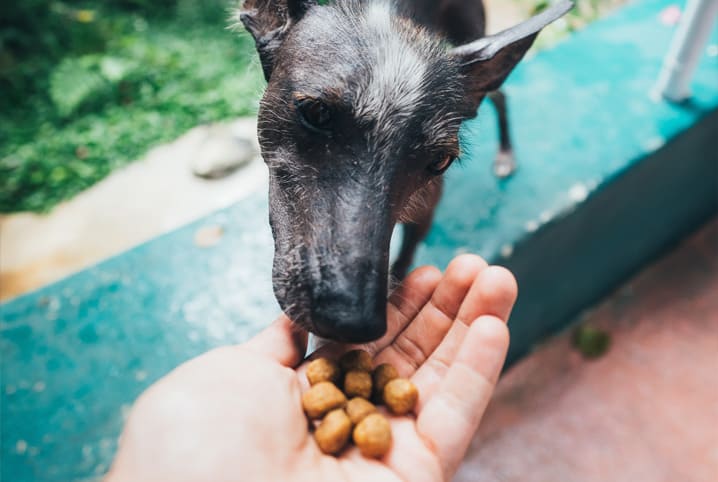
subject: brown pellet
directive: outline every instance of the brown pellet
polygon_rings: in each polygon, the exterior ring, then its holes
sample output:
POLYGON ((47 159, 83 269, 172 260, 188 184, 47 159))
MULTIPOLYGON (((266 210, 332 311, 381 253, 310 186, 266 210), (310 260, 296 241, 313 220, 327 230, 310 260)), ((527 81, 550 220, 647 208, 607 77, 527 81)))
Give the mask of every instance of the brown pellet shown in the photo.
POLYGON ((361 397, 367 399, 371 396, 372 390, 372 381, 371 376, 368 372, 357 370, 347 372, 344 379, 344 392, 347 397, 361 397))
POLYGON ((346 445, 350 437, 365 457, 380 458, 387 454, 393 443, 390 423, 369 400, 370 397, 384 403, 392 414, 401 415, 411 412, 415 408, 418 398, 418 390, 409 379, 399 378, 397 370, 391 364, 381 364, 372 371, 373 361, 368 353, 362 350, 355 350, 345 353, 338 362, 325 358, 318 358, 307 365, 306 375, 311 387, 302 397, 302 404, 309 421, 308 427, 321 451, 326 454, 338 455, 346 445))
POLYGON ((397 370, 390 364, 384 363, 375 368, 372 375, 373 387, 373 398, 375 402, 380 403, 383 401, 383 391, 386 384, 390 381, 399 377, 397 370))
POLYGON ((351 433, 352 424, 348 416, 343 409, 334 409, 326 415, 317 428, 314 434, 315 439, 321 451, 326 454, 336 454, 342 450, 346 444, 351 433))
POLYGON ((345 411, 353 425, 357 424, 368 415, 376 412, 377 410, 374 404, 363 398, 359 397, 355 397, 348 401, 345 407, 345 411))
POLYGON ((384 402, 390 411, 397 415, 403 415, 413 410, 416 404, 418 397, 418 391, 415 385, 407 379, 403 378, 397 378, 388 382, 384 388, 383 396, 384 402))
POLYGON ((380 414, 376 413, 367 416, 353 429, 353 440, 363 455, 369 457, 379 458, 385 455, 391 447, 392 437, 390 426, 388 420, 380 414))
POLYGON ((305 412, 310 419, 316 419, 321 417, 328 412, 334 409, 343 407, 347 401, 346 397, 335 385, 330 382, 319 382, 311 387, 308 391, 303 394, 302 399, 302 405, 305 412))
POLYGON ((311 386, 320 382, 327 381, 336 384, 339 382, 340 376, 341 374, 339 366, 336 362, 322 357, 314 360, 307 365, 306 376, 311 386))
POLYGON ((346 373, 350 371, 357 370, 368 372, 371 372, 373 363, 371 356, 366 351, 357 349, 348 352, 341 356, 339 360, 339 364, 343 372, 346 373))

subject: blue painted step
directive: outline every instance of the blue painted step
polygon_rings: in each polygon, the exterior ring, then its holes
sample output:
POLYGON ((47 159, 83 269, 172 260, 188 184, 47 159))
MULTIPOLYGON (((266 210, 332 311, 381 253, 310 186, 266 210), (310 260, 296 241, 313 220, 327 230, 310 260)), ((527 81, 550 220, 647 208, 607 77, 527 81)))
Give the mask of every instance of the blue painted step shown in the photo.
MULTIPOLYGON (((642 0, 589 27, 556 48, 527 61, 513 74, 508 90, 520 171, 510 180, 498 181, 490 175, 490 164, 496 149, 493 113, 488 109, 465 126, 464 139, 471 138, 463 166, 452 170, 433 231, 419 252, 418 261, 443 267, 457 252, 476 252, 512 268, 520 280, 521 295, 512 320, 512 360, 521 355, 545 335, 562 327, 575 313, 716 210, 718 98, 718 57, 704 57, 694 84, 695 97, 690 104, 675 107, 647 97, 674 30, 659 23, 658 12, 673 2, 666 0, 642 0)), ((272 246, 267 222, 266 201, 263 192, 198 222, 168 234, 60 282, 2 305, 1 341, 2 359, 2 460, 0 479, 18 481, 95 480, 108 468, 124 416, 133 400, 145 387, 179 363, 213 346, 243 341, 277 314, 270 278, 272 246), (203 250, 192 243, 196 228, 213 224, 223 225, 226 233, 219 245, 203 250)), ((717 31, 710 42, 718 45, 717 31)))

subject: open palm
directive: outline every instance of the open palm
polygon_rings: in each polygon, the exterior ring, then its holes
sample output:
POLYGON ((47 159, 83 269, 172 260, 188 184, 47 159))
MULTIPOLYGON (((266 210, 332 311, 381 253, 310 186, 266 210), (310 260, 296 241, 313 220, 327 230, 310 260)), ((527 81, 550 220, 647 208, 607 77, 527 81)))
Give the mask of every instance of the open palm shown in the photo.
POLYGON ((516 297, 515 279, 503 268, 490 267, 477 256, 463 255, 451 262, 444 275, 430 266, 414 271, 392 295, 388 304, 388 332, 382 339, 362 346, 327 344, 313 355, 336 357, 346 350, 361 347, 375 356, 375 363, 390 362, 402 376, 411 378, 421 393, 414 416, 389 417, 394 439, 391 451, 381 460, 363 458, 355 447, 346 448, 338 458, 321 454, 308 430, 300 402, 301 392, 308 388, 305 372, 306 333, 298 332, 284 315, 250 341, 240 346, 216 349, 186 363, 152 386, 138 399, 123 432, 119 451, 107 480, 114 481, 309 481, 426 481, 449 480, 455 472, 477 428, 497 380, 508 346, 508 331, 505 324, 516 297))

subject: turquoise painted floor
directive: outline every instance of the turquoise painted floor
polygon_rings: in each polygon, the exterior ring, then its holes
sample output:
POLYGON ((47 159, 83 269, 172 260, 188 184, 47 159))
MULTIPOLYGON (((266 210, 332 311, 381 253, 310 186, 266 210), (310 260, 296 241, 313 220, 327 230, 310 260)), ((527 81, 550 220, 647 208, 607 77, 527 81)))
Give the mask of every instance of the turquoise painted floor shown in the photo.
MULTIPOLYGON (((106 471, 115 449, 118 434, 131 403, 142 390, 179 363, 213 346, 244 341, 278 313, 271 289, 271 243, 265 195, 257 195, 62 281, 1 305, 2 396, 2 480, 37 481, 94 480, 106 471), (218 245, 201 249, 192 242, 196 229, 209 225, 221 225, 226 232, 218 245)), ((476 252, 492 260, 510 262, 517 252, 530 250, 531 239, 575 213, 643 161, 680 138, 688 128, 714 121, 718 102, 718 57, 705 55, 694 83, 693 102, 679 107, 650 99, 649 93, 674 29, 659 22, 658 13, 672 2, 665 0, 642 0, 593 25, 552 50, 525 61, 512 77, 508 89, 520 170, 513 178, 500 182, 489 173, 496 146, 495 120, 490 108, 464 127, 463 138, 469 141, 463 164, 448 174, 446 194, 440 205, 435 226, 418 254, 418 262, 443 266, 460 252, 476 252)), ((531 286, 522 286, 522 297, 531 297, 531 286)), ((532 320, 520 320, 514 325, 519 331, 532 320)), ((710 43, 718 46, 718 34, 715 30, 710 43)))

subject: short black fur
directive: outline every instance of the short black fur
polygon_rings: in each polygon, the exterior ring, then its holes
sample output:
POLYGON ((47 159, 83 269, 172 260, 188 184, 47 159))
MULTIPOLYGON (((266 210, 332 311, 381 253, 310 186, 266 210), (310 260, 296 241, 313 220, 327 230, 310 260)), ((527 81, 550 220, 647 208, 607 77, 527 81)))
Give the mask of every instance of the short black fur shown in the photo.
MULTIPOLYGON (((399 279, 406 274, 418 242, 427 234, 442 187, 440 174, 459 153, 458 131, 462 121, 475 116, 479 102, 491 94, 501 113, 505 100, 493 94, 530 46, 540 28, 564 13, 572 4, 565 1, 534 20, 494 36, 484 37, 485 13, 479 0, 348 0, 324 6, 305 0, 245 0, 238 16, 254 38, 268 85, 260 105, 258 125, 263 157, 269 168, 270 223, 275 241, 273 276, 274 291, 282 309, 299 325, 323 337, 346 342, 364 342, 377 339, 386 332, 386 300, 389 287, 389 244, 394 226, 399 222, 407 226, 401 252, 391 271, 399 279), (469 43, 453 49, 450 44, 469 43)), ((502 132, 502 150, 511 149, 507 132, 502 132)), ((506 129, 505 111, 498 117, 506 129)))

